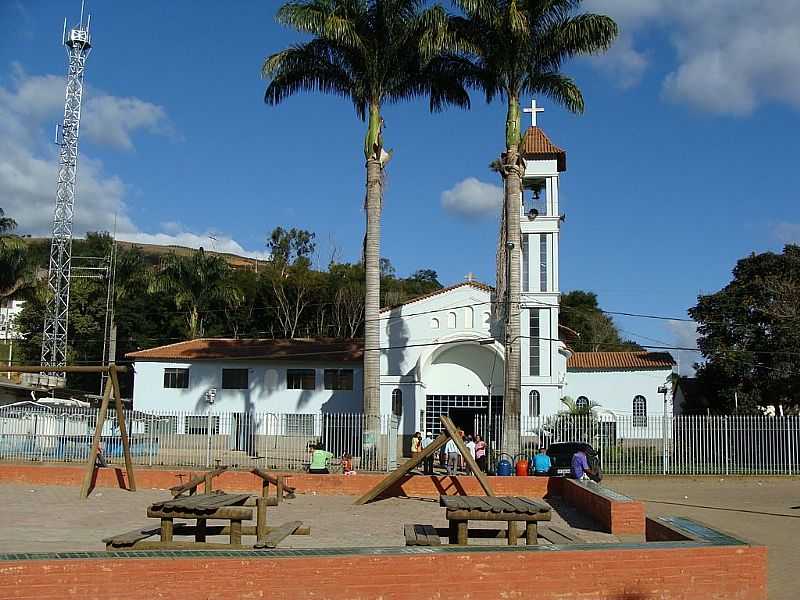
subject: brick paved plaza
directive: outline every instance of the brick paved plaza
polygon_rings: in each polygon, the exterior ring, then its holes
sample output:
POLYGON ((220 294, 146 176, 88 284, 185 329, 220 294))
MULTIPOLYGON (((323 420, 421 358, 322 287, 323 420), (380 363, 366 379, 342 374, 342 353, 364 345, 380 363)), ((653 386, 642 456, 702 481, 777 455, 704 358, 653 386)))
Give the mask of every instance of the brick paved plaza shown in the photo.
MULTIPOLYGON (((166 490, 144 490, 133 493, 111 488, 97 488, 86 501, 78 499, 78 489, 71 487, 0 484, 0 503, 3 507, 3 517, 0 521, 0 550, 4 552, 26 552, 104 549, 103 538, 148 524, 157 525, 157 520, 146 518, 146 508, 151 502, 172 497, 166 490)), ((444 509, 433 499, 392 498, 361 506, 353 506, 354 497, 346 496, 297 495, 295 499, 285 500, 279 507, 270 507, 267 512, 270 525, 299 519, 312 528, 312 536, 292 536, 281 543, 281 547, 311 548, 328 547, 402 546, 405 542, 402 525, 406 523, 425 523, 440 527, 447 527, 444 509)), ((588 542, 614 542, 616 537, 599 531, 591 521, 580 515, 573 509, 555 500, 551 502, 555 510, 551 525, 573 531, 581 539, 588 542)), ((503 540, 476 539, 469 542, 476 544, 505 544, 503 540)))

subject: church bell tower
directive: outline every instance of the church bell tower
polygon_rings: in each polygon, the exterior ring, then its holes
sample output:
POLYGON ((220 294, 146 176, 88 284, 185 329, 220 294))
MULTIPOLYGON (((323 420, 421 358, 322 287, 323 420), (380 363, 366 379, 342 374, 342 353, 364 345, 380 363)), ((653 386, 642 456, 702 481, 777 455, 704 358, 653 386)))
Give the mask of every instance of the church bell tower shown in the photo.
POLYGON ((561 408, 560 400, 565 379, 568 351, 559 338, 559 310, 560 298, 559 275, 559 247, 560 231, 563 220, 559 207, 559 192, 560 174, 566 170, 566 151, 553 144, 537 123, 537 115, 544 110, 533 100, 530 107, 523 110, 531 115, 532 123, 524 135, 519 151, 525 160, 520 220, 521 262, 520 330, 521 334, 521 407, 523 416, 536 416, 557 413, 561 408))

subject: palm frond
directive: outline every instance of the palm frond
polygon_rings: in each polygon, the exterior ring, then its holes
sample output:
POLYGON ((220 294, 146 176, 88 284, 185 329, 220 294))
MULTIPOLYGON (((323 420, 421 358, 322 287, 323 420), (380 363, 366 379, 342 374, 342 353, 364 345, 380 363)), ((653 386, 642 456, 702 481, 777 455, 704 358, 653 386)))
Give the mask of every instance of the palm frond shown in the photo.
POLYGON ((544 73, 534 71, 529 73, 525 83, 525 91, 532 94, 540 93, 544 95, 573 113, 580 114, 584 112, 585 107, 582 92, 576 83, 569 77, 558 72, 544 73))

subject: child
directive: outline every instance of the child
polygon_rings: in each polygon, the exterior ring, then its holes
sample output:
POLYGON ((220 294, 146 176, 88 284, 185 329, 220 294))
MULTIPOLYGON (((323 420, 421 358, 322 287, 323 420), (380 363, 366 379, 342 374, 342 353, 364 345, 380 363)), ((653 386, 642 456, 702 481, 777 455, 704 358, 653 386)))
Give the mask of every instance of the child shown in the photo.
POLYGON ((348 454, 344 454, 341 459, 342 469, 345 476, 354 475, 355 473, 352 466, 352 457, 348 454))

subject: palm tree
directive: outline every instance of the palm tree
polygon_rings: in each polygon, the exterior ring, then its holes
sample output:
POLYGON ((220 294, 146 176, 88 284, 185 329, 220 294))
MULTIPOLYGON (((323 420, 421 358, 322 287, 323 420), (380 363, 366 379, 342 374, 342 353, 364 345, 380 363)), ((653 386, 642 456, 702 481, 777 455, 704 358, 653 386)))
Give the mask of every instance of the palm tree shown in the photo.
POLYGON ((26 244, 17 236, 12 233, 17 225, 15 220, 6 216, 2 208, 0 208, 0 299, 5 299, 32 285, 35 279, 35 270, 26 244))
POLYGON ((583 0, 452 0, 463 14, 451 19, 452 30, 462 49, 472 56, 475 70, 470 79, 486 96, 487 102, 499 97, 506 101, 505 151, 501 157, 501 173, 505 181, 504 228, 501 237, 498 279, 503 281, 502 262, 509 261, 507 288, 505 387, 504 394, 504 438, 509 452, 516 452, 519 444, 519 429, 515 421, 520 413, 521 392, 520 387, 520 250, 519 222, 524 165, 519 153, 521 139, 520 98, 523 94, 542 94, 573 112, 580 113, 584 108, 584 100, 577 84, 560 70, 564 61, 575 56, 593 54, 607 50, 618 34, 617 24, 607 16, 586 13, 575 14, 583 0))
POLYGON ((563 405, 564 403, 565 409, 561 411, 561 415, 576 416, 589 416, 594 415, 595 409, 600 405, 593 401, 589 401, 579 404, 570 396, 565 396, 560 399, 563 405))
POLYGON ((231 267, 220 257, 206 254, 201 248, 188 256, 179 256, 171 253, 163 257, 160 268, 151 275, 148 287, 150 293, 163 292, 173 294, 176 306, 179 310, 186 310, 188 335, 192 339, 202 337, 204 333, 205 313, 216 304, 221 303, 230 307, 242 301, 241 291, 231 283, 231 267))
POLYGON ((284 4, 277 13, 277 21, 312 37, 310 41, 292 46, 268 57, 263 64, 262 75, 270 81, 265 94, 265 103, 275 106, 294 93, 320 91, 351 99, 359 118, 368 123, 364 144, 364 156, 366 160, 366 233, 364 246, 365 294, 364 414, 374 417, 380 413, 379 355, 380 225, 383 190, 383 172, 391 153, 384 150, 382 109, 384 105, 424 96, 428 96, 431 111, 437 111, 450 104, 468 108, 470 98, 462 85, 469 63, 460 56, 444 51, 447 40, 447 13, 439 6, 424 8, 425 0, 302 0, 284 4))

